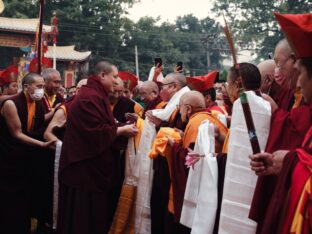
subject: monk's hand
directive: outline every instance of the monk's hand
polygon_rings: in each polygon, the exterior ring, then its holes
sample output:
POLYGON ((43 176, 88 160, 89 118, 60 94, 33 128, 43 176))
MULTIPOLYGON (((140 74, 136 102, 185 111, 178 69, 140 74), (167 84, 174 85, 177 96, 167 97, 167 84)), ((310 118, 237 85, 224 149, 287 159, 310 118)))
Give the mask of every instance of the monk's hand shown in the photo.
POLYGON ((193 149, 187 148, 188 152, 187 157, 186 155, 186 160, 185 164, 187 167, 188 168, 192 167, 194 170, 194 165, 204 156, 200 155, 192 150, 193 149))
POLYGON ((152 114, 152 111, 147 111, 146 114, 146 118, 148 118, 148 120, 154 124, 156 125, 154 126, 160 126, 160 125, 162 122, 162 120, 156 117, 152 114))
POLYGON ((166 136, 166 138, 168 139, 168 143, 172 148, 174 146, 175 142, 173 138, 169 136, 166 136))
POLYGON ((130 122, 136 122, 138 118, 138 115, 135 113, 126 113, 125 116, 126 120, 130 122))
POLYGON ((248 157, 252 160, 250 162, 251 170, 253 170, 254 171, 256 175, 261 176, 271 175, 274 174, 273 167, 273 158, 274 158, 273 154, 267 153, 259 153, 257 154, 251 155, 248 157))
POLYGON ((46 148, 55 150, 56 148, 56 146, 57 140, 50 140, 52 141, 44 142, 42 144, 42 148, 46 148))
POLYGON ((119 135, 122 135, 128 137, 133 137, 138 134, 139 131, 137 127, 133 124, 128 124, 130 125, 125 125, 121 127, 117 128, 120 130, 119 135))
POLYGON ((175 65, 174 69, 174 73, 179 73, 183 71, 182 67, 177 65, 175 65))
POLYGON ((180 134, 181 138, 183 138, 184 134, 185 133, 181 130, 177 128, 174 128, 174 130, 180 134))

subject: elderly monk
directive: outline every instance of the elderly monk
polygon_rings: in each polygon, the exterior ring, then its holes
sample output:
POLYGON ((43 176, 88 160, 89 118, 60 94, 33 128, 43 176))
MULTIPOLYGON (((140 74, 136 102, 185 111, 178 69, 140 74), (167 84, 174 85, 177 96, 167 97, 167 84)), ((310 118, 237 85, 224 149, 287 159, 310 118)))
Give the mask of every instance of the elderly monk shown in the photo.
MULTIPOLYGON (((294 50, 297 60, 295 66, 299 74, 299 81, 305 102, 311 107, 304 112, 302 110, 297 113, 305 116, 305 128, 302 128, 300 132, 296 134, 296 141, 302 140, 303 144, 299 145, 294 145, 292 135, 286 135, 280 134, 281 141, 285 142, 285 148, 278 148, 271 152, 258 154, 251 156, 252 162, 251 161, 252 169, 259 175, 265 175, 280 174, 276 183, 273 184, 271 189, 276 189, 272 196, 271 190, 270 193, 255 194, 254 201, 255 210, 251 215, 252 218, 257 217, 259 233, 311 233, 312 227, 311 222, 312 218, 311 207, 311 187, 311 160, 312 146, 311 142, 312 136, 311 125, 312 121, 311 117, 312 89, 312 77, 311 64, 312 52, 311 41, 312 35, 311 30, 312 14, 300 14, 296 15, 288 14, 283 15, 276 13, 275 15, 282 29, 285 33, 289 42, 294 50), (262 211, 262 217, 254 216, 259 209, 256 208, 265 206, 269 208, 262 211), (287 144, 291 144, 292 148, 286 148, 287 144), (305 133, 305 137, 301 136, 305 133)), ((267 180, 262 180, 268 184, 272 179, 271 175, 267 180)), ((258 184, 260 179, 264 177, 259 177, 258 184)))
POLYGON ((67 115, 69 109, 71 104, 74 99, 75 96, 78 95, 79 91, 80 91, 81 87, 87 84, 87 79, 83 79, 78 82, 76 89, 76 95, 69 99, 64 102, 55 112, 52 119, 49 124, 44 134, 44 138, 48 141, 53 140, 61 140, 62 142, 63 138, 64 132, 61 133, 58 129, 64 127, 66 123, 67 115), (61 134, 56 134, 55 131, 56 131, 61 134))
POLYGON ((60 184, 60 199, 58 217, 58 225, 57 232, 61 234, 90 234, 107 233, 111 224, 114 211, 111 202, 114 198, 112 192, 116 187, 115 175, 119 172, 115 170, 116 166, 116 159, 112 154, 112 150, 118 136, 133 136, 137 133, 137 129, 132 125, 125 125, 118 128, 110 108, 108 97, 108 93, 113 91, 113 85, 118 76, 118 71, 116 67, 110 63, 105 61, 101 61, 96 64, 94 75, 88 78, 87 85, 81 88, 79 95, 75 98, 68 112, 67 123, 60 160, 59 178, 60 184))
POLYGON ((280 87, 276 82, 274 78, 275 63, 274 60, 270 59, 271 60, 265 60, 258 64, 257 66, 260 72, 261 76, 261 92, 267 94, 273 98, 273 100, 280 87))
MULTIPOLYGON (((168 205, 170 184, 170 180, 168 164, 167 159, 163 157, 159 156, 153 160, 153 166, 154 174, 152 187, 151 202, 151 211, 152 233, 164 233, 164 230, 169 228, 170 230, 173 226, 173 216, 168 213, 168 205)), ((166 117, 166 121, 164 121, 153 114, 153 112, 160 112, 163 110, 146 111, 146 118, 157 126, 168 127, 175 127, 184 130, 186 124, 181 121, 179 112, 176 108, 176 106, 179 102, 180 98, 184 93, 189 91, 189 89, 186 85, 186 80, 185 76, 180 73, 169 73, 163 81, 161 90, 160 95, 164 101, 168 102, 164 110, 168 108, 172 108, 171 113, 166 117), (173 102, 176 102, 175 106, 172 106, 173 102)))
POLYGON ((22 80, 23 91, 19 94, 4 101, 1 106, 0 123, 0 201, 1 212, 0 217, 1 232, 6 233, 30 233, 30 188, 29 184, 30 178, 30 165, 33 153, 40 148, 54 148, 55 141, 45 142, 40 140, 43 131, 44 119, 44 114, 41 103, 41 99, 44 93, 44 80, 40 75, 32 73, 28 73, 22 80))
POLYGON ((143 116, 144 119, 145 117, 145 113, 150 110, 156 109, 160 109, 164 107, 166 103, 165 103, 159 95, 159 88, 157 84, 155 82, 151 81, 147 81, 143 82, 140 88, 140 92, 141 100, 144 102, 145 106, 143 116))
POLYGON ((219 120, 206 110, 206 102, 204 97, 199 91, 191 91, 186 93, 181 97, 179 105, 179 111, 182 123, 187 123, 184 133, 181 132, 182 136, 182 143, 180 144, 175 143, 173 146, 173 151, 171 158, 167 158, 169 165, 169 169, 170 171, 173 195, 174 210, 172 212, 174 216, 174 233, 188 233, 189 231, 179 223, 184 197, 185 188, 188 174, 188 170, 185 165, 185 159, 189 151, 194 148, 195 143, 197 136, 199 127, 204 120, 206 120, 215 125, 217 135, 215 145, 215 153, 221 153, 223 142, 223 140, 227 133, 227 129, 219 120))
POLYGON ((64 98, 59 94, 59 92, 61 85, 61 78, 60 73, 56 70, 52 68, 47 68, 42 71, 42 75, 45 81, 45 94, 43 100, 42 99, 43 103, 44 110, 46 114, 46 119, 49 120, 51 119, 54 113, 54 109, 64 102, 64 98))

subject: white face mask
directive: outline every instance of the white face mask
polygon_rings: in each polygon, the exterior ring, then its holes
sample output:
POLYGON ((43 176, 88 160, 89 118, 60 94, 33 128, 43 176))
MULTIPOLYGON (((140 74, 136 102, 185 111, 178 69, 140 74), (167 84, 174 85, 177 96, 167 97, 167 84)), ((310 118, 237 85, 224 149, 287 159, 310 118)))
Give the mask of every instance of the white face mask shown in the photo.
POLYGON ((29 94, 32 100, 37 101, 41 100, 43 98, 44 94, 44 89, 42 88, 37 88, 39 89, 35 89, 33 94, 29 94))

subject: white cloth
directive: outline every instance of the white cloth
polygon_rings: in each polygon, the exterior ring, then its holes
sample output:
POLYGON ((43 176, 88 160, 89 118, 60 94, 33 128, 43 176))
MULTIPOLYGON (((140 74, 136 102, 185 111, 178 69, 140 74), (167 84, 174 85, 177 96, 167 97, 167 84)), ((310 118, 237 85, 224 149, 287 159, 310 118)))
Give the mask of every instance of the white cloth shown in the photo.
MULTIPOLYGON (((144 125, 138 150, 137 154, 138 160, 137 164, 139 177, 138 183, 136 203, 135 233, 140 234, 147 234, 151 233, 150 201, 152 185, 153 175, 152 164, 152 160, 147 156, 151 148, 156 135, 155 125, 147 119, 145 119, 144 125)), ((175 94, 170 100, 167 105, 165 109, 157 110, 153 110, 153 115, 160 119, 164 121, 168 121, 171 115, 174 111, 179 103, 180 98, 185 92, 189 91, 189 87, 184 87, 175 94)))
POLYGON ((135 151, 134 138, 132 137, 128 139, 125 162, 125 176, 124 183, 130 185, 137 186, 138 182, 139 175, 138 158, 135 151))
POLYGON ((58 198, 59 190, 58 175, 59 163, 62 146, 62 142, 61 141, 57 141, 56 146, 55 154, 54 173, 54 177, 53 196, 53 229, 56 229, 57 227, 57 223, 58 205, 58 198))
POLYGON ((192 229, 192 234, 200 234, 205 233, 209 234, 213 232, 217 208, 218 192, 218 167, 216 159, 213 155, 215 151, 215 144, 214 125, 207 120, 206 120, 200 125, 194 149, 195 152, 201 155, 205 155, 205 157, 197 162, 194 167, 194 170, 190 169, 187 182, 181 216, 180 223, 192 229))
MULTIPOLYGON (((155 71, 155 67, 152 67, 149 74, 148 81, 153 81, 153 79, 155 71)), ((156 80, 161 83, 163 82, 164 78, 163 74, 161 73, 160 73, 157 78, 156 80)))
MULTIPOLYGON (((255 187, 258 178, 250 168, 248 156, 252 154, 252 150, 248 135, 246 124, 240 99, 239 99, 234 102, 231 123, 227 160, 225 175, 224 186, 221 210, 219 226, 219 234, 230 233, 251 234, 256 232, 257 224, 248 218, 251 203, 255 187)), ((265 149, 270 128, 271 112, 271 107, 269 103, 262 98, 258 96, 252 91, 248 91, 246 92, 261 150, 265 149)))

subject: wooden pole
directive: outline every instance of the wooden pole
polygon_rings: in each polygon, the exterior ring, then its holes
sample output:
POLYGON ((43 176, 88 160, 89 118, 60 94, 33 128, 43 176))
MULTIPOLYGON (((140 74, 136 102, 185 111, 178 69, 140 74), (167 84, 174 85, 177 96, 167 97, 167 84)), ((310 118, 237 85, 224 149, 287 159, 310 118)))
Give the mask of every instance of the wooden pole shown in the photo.
POLYGON ((42 31, 43 23, 44 5, 44 0, 40 0, 40 7, 39 24, 39 30, 38 39, 37 52, 38 64, 37 69, 37 73, 39 74, 41 73, 42 61, 42 48, 41 50, 42 44, 42 31))

